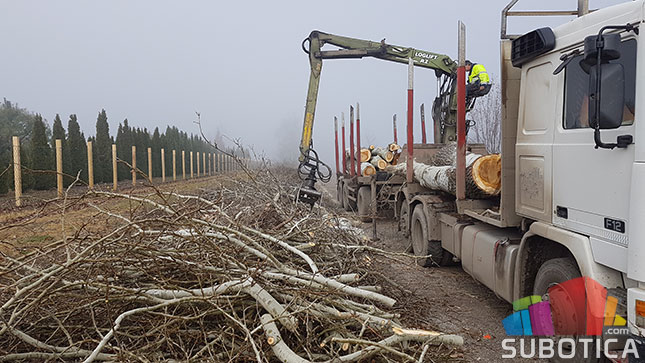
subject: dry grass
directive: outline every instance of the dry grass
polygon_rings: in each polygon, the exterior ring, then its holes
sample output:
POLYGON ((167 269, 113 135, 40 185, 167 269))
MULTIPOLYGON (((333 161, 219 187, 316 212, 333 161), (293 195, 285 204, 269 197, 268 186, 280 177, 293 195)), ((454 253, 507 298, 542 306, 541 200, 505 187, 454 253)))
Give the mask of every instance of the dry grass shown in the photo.
MULTIPOLYGON (((0 198, 0 251, 13 254, 17 253, 15 249, 34 248, 49 241, 57 240, 63 237, 63 230, 61 223, 62 201, 57 199, 55 190, 47 191, 34 191, 24 196, 24 207, 15 207, 12 192, 0 198)), ((103 232, 111 231, 114 227, 114 222, 100 214, 91 204, 110 210, 116 213, 134 215, 139 205, 127 200, 89 197, 85 194, 87 187, 82 186, 72 188, 69 193, 65 211, 65 234, 84 233, 99 234, 103 232)), ((182 180, 161 184, 161 180, 152 180, 160 191, 192 195, 199 195, 209 191, 219 189, 232 182, 228 176, 217 175, 195 179, 182 180)), ((131 195, 149 196, 155 201, 155 190, 148 185, 140 184, 134 189, 128 181, 119 184, 119 192, 131 195)), ((110 185, 96 185, 96 190, 112 190, 110 185)))

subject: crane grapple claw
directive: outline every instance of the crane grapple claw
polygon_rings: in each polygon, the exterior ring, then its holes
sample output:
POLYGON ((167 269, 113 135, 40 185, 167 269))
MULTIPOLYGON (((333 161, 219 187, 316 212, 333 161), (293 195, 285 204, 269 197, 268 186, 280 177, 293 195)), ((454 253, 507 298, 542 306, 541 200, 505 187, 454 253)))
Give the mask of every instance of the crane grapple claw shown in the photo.
POLYGON ((318 191, 313 187, 309 187, 305 185, 299 188, 297 195, 297 200, 304 203, 308 204, 313 207, 317 201, 322 197, 322 193, 318 191))

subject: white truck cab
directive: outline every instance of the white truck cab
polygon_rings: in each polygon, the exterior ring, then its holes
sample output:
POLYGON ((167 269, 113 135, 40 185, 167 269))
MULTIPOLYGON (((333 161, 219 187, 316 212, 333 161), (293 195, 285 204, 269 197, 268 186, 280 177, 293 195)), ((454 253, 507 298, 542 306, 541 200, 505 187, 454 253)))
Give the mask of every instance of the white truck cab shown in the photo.
MULTIPOLYGON (((645 140, 645 126, 643 118, 645 105, 645 47, 639 46, 640 38, 638 30, 645 16, 645 2, 640 0, 600 9, 553 29, 542 28, 512 41, 511 60, 518 68, 505 74, 520 72, 515 153, 515 214, 532 222, 523 239, 523 244, 532 237, 548 244, 555 243, 564 246, 576 261, 582 275, 592 277, 607 287, 627 289, 627 311, 629 326, 634 334, 645 335, 645 211, 645 146, 638 140, 645 140), (604 45, 600 69, 601 91, 596 88, 597 72, 597 37, 602 28, 604 45), (594 105, 598 100, 600 95, 599 131, 595 129, 594 105)), ((507 102, 514 103, 512 90, 506 89, 507 102)), ((507 87, 517 86, 510 80, 504 80, 507 87)))

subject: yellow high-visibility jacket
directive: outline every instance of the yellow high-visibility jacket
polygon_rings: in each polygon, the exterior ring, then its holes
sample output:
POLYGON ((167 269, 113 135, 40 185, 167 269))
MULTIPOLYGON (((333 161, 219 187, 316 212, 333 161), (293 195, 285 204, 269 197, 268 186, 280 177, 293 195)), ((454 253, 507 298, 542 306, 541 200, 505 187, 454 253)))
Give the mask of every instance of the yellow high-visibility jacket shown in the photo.
POLYGON ((474 64, 471 69, 468 80, 468 83, 473 83, 479 80, 481 84, 486 84, 490 83, 490 79, 484 66, 480 64, 474 64))

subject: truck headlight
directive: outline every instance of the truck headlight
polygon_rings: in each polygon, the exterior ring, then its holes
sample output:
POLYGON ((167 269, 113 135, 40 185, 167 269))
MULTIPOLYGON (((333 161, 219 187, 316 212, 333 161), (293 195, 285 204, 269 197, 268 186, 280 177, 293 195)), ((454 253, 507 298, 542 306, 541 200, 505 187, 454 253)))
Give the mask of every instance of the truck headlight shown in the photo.
POLYGON ((628 326, 632 334, 639 336, 645 336, 645 289, 639 288, 629 288, 627 291, 627 304, 628 326))
POLYGON ((636 299, 635 306, 635 323, 638 327, 643 328, 645 328, 645 301, 643 300, 636 299))

